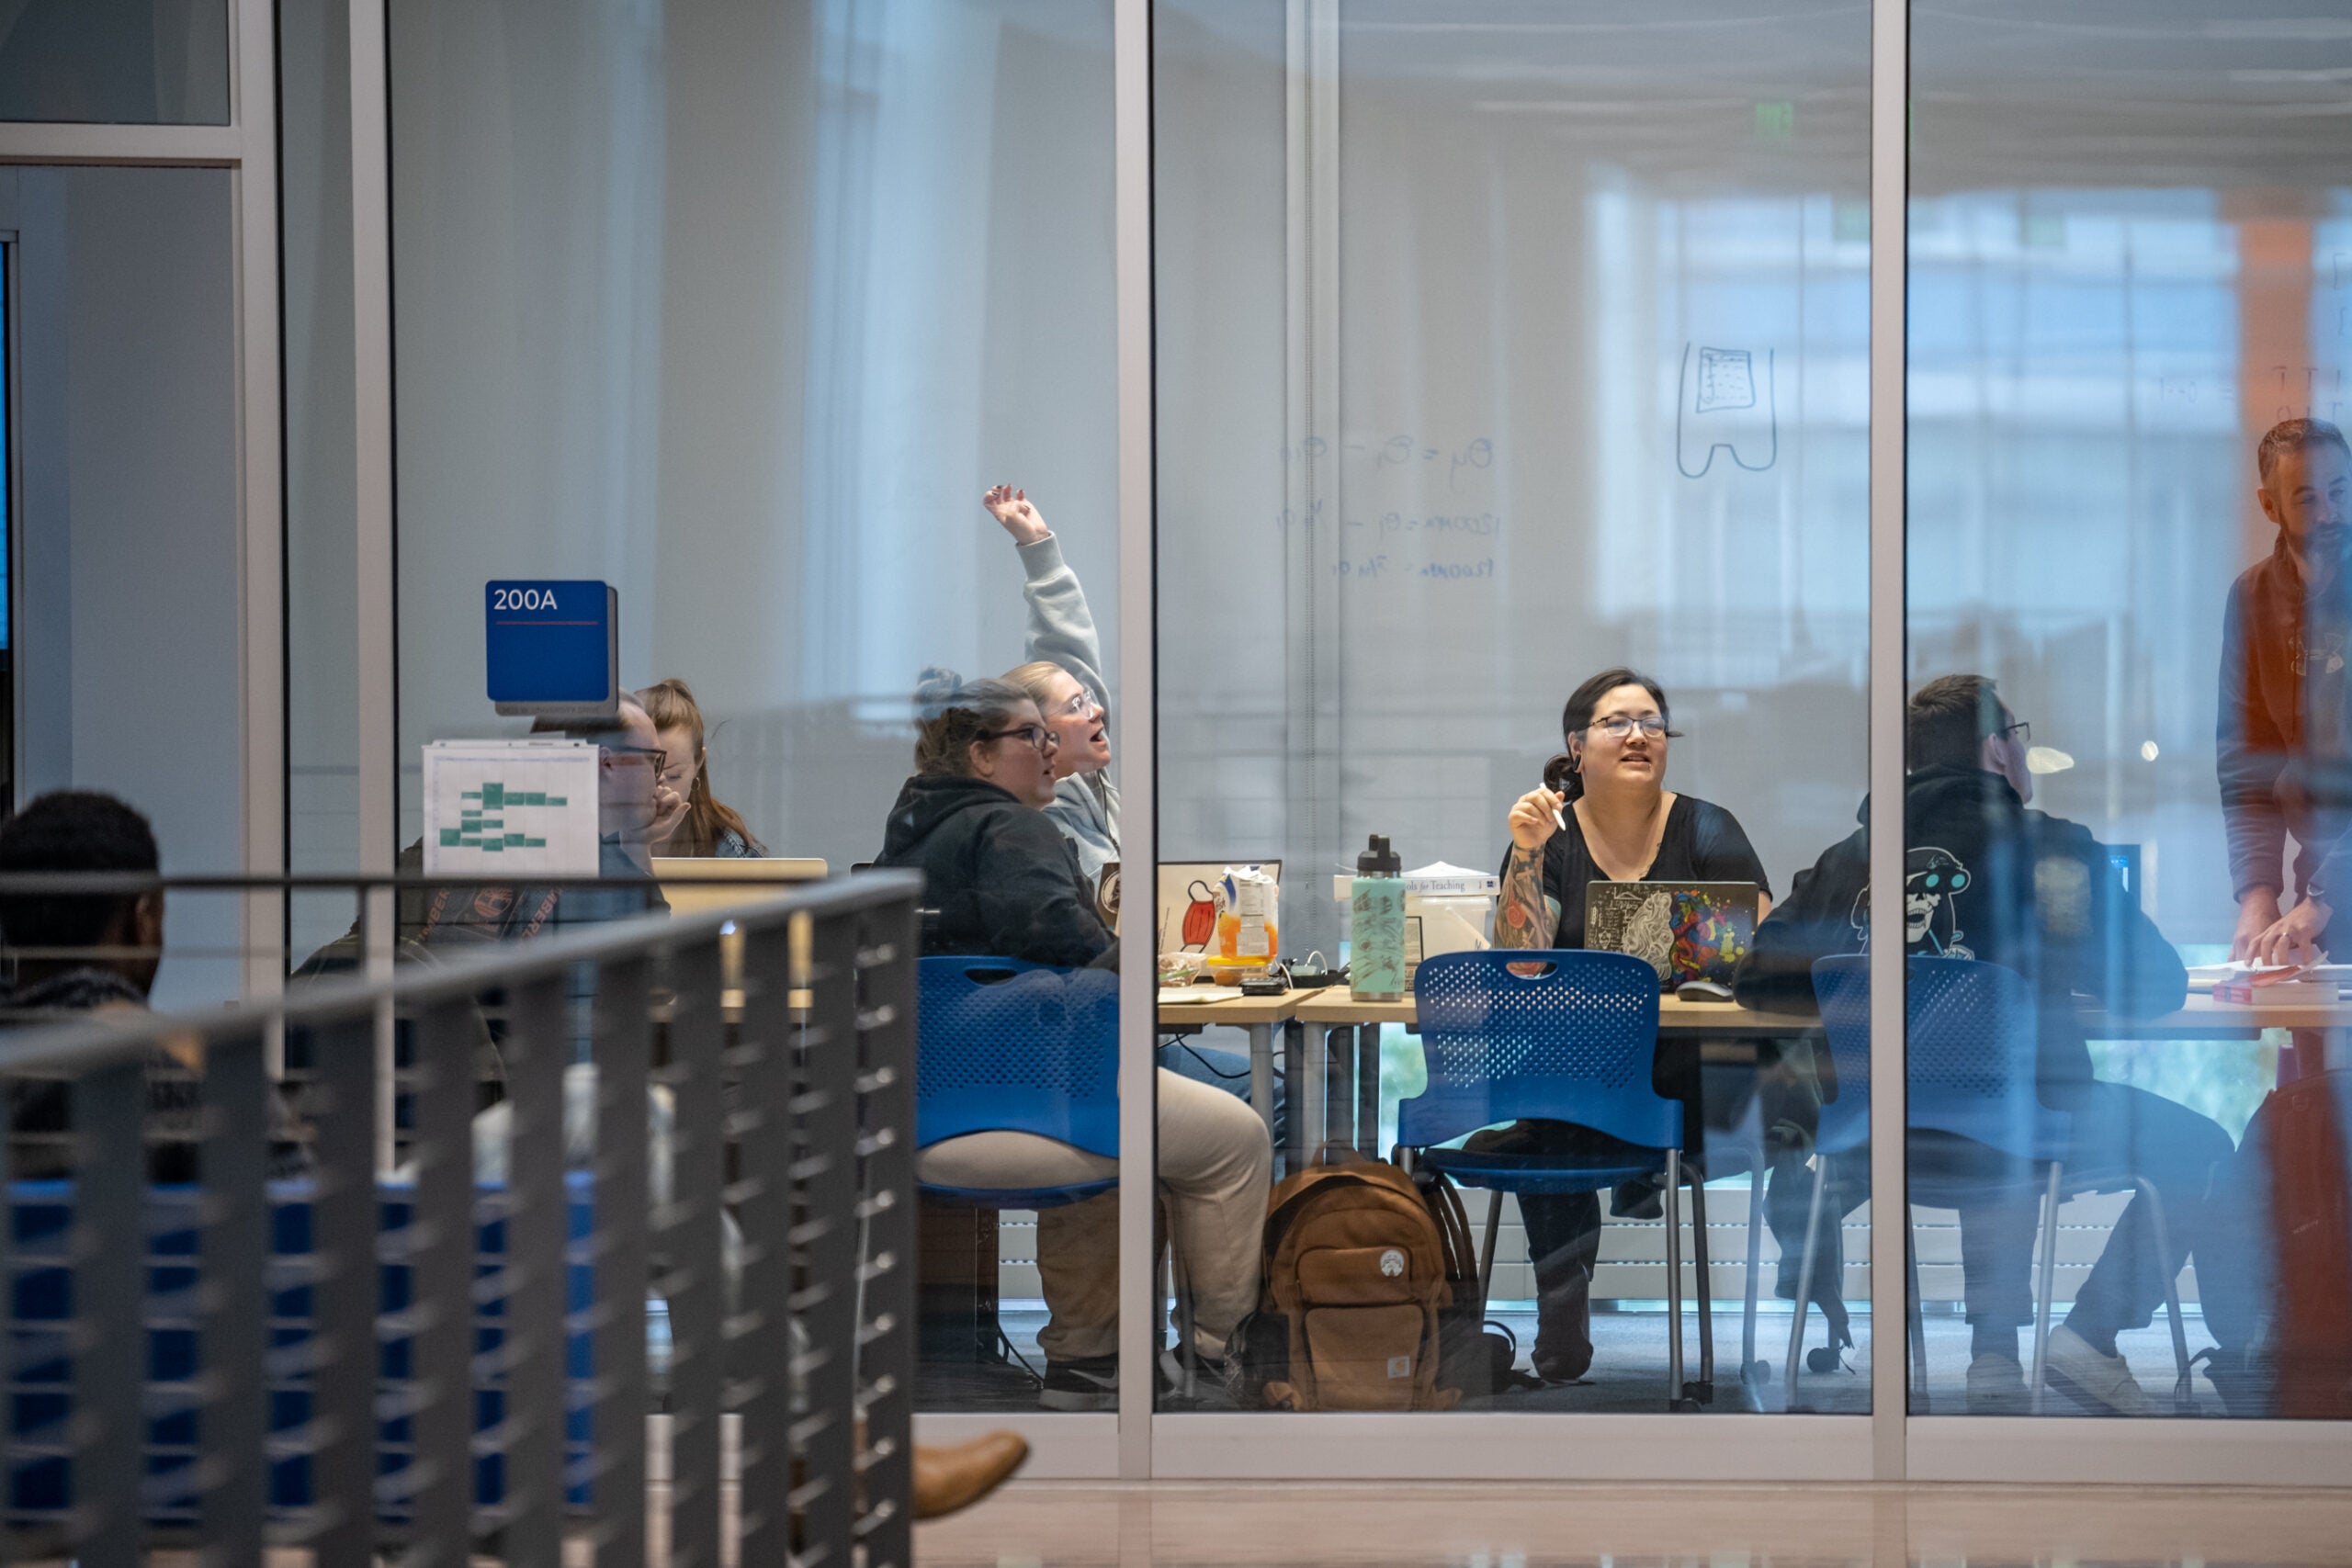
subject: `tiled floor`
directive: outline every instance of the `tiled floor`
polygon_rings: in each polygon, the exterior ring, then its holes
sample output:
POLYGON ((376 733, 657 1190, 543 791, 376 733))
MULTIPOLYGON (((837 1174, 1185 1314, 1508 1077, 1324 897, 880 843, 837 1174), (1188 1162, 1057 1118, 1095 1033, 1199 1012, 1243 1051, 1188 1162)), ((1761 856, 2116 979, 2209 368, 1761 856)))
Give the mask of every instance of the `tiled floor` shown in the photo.
POLYGON ((1827 1568, 1850 1564, 1929 1568, 2202 1568, 2222 1563, 2301 1568, 2352 1563, 2352 1492, 2184 1491, 2132 1488, 1665 1487, 1563 1485, 1157 1483, 1137 1485, 1016 1483, 967 1514, 917 1528, 917 1560, 926 1568, 1065 1568, 1104 1563, 1128 1568, 1215 1568, 1259 1563, 1357 1568, 1827 1568))
MULTIPOLYGON (((1596 1362, 1586 1381, 1576 1384, 1509 1393, 1495 1402, 1496 1408, 1603 1414, 1647 1413, 1663 1407, 1666 1393, 1666 1325, 1662 1312, 1603 1313, 1593 1317, 1596 1362)), ((1740 1349, 1739 1305, 1720 1304, 1717 1316, 1718 1409, 1754 1408, 1776 1413, 1787 1407, 1781 1371, 1784 1367, 1789 1319, 1784 1303, 1758 1313, 1758 1358, 1771 1369, 1750 1404, 1742 1405, 1736 1377, 1740 1349)), ((920 1382, 919 1407, 925 1410, 990 1412, 1035 1409, 1035 1387, 1016 1366, 925 1366, 920 1382)), ((1946 1311, 1928 1319, 1928 1414, 1962 1414, 1970 1334, 1962 1321, 1946 1311)), ((1800 1401, 1815 1411, 1862 1413, 1868 1409, 1871 1317, 1860 1313, 1851 1320, 1857 1345, 1845 1355, 1845 1371, 1801 1376, 1800 1401)), ((2177 1377, 2169 1331, 2161 1318, 2147 1329, 2119 1337, 2119 1344, 2149 1395, 2169 1404, 2177 1377)), ((1040 1371, 1044 1363, 1035 1346, 1042 1311, 1006 1310, 1001 1320, 1018 1352, 1040 1371)), ((1504 1310, 1494 1314, 1518 1337, 1522 1369, 1535 1330, 1532 1312, 1504 1310)), ((2210 1384, 2199 1376, 2193 1386, 2199 1414, 2220 1415, 2220 1405, 2210 1384)), ((1686 1322, 1687 1376, 1697 1375, 1697 1343, 1695 1320, 1686 1322)), ((2193 1313, 2187 1326, 2191 1351, 2209 1342, 2193 1313)), ((1824 1343, 1818 1316, 1809 1325, 1808 1348, 1824 1343)), ((2052 1414, 2074 1414, 2064 1398, 2052 1396, 2047 1406, 2052 1414)), ((2030 1356, 2030 1336, 2018 1336, 2021 1364, 2030 1356)))

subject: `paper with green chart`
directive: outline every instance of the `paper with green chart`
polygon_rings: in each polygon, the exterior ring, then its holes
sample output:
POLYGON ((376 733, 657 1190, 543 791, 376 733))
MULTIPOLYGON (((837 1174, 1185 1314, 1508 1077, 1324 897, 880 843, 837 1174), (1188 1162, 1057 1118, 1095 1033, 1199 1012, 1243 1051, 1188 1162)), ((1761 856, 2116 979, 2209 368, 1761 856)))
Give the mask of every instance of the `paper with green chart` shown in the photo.
POLYGON ((493 874, 504 881, 519 875, 594 875, 599 869, 598 748, 590 742, 553 739, 493 741, 442 741, 424 747, 424 869, 431 875, 493 874))

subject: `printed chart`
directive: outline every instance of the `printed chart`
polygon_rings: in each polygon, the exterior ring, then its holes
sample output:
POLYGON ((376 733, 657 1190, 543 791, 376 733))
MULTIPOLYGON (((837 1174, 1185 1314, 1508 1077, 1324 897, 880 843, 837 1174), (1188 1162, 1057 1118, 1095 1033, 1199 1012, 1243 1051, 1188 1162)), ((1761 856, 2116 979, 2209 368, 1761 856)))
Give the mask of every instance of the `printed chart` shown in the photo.
POLYGON ((503 879, 520 874, 594 875, 598 868, 598 749, 591 743, 568 740, 520 740, 501 742, 437 742, 424 749, 424 868, 428 874, 498 874, 503 879))

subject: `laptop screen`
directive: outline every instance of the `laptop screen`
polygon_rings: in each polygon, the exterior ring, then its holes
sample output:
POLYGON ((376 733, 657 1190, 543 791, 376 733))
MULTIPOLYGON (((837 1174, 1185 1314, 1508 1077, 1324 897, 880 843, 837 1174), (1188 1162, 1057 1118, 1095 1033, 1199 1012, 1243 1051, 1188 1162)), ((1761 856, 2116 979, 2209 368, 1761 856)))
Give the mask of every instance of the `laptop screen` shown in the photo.
POLYGON ((1586 942, 1588 949, 1622 952, 1645 960, 1658 972, 1662 988, 1673 988, 1694 979, 1729 986, 1735 967, 1752 944, 1757 919, 1758 886, 1748 882, 1661 881, 1615 882, 1596 879, 1587 886, 1586 942))

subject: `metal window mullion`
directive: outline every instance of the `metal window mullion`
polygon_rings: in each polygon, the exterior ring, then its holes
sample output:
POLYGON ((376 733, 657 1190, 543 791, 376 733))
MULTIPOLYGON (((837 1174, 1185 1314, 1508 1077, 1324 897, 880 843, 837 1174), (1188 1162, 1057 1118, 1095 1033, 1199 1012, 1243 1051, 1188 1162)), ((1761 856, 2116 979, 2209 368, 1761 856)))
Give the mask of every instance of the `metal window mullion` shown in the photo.
POLYGON ((475 1485, 470 1447, 475 1426, 473 1289, 477 1255, 471 1119, 475 1090, 475 1048, 482 1028, 474 1002, 459 998, 433 1004, 416 1013, 410 1084, 415 1169, 409 1250, 413 1322, 411 1336, 413 1466, 410 1480, 413 1557, 439 1568, 464 1568, 470 1556, 475 1485))
MULTIPOLYGON (((286 868, 288 838, 285 557, 280 259, 275 0, 236 0, 231 13, 232 118, 243 143, 233 178, 239 234, 235 252, 240 498, 242 525, 240 606, 243 861, 246 872, 270 876, 286 868)), ((240 985, 245 996, 275 995, 283 987, 288 903, 283 892, 263 890, 246 894, 240 911, 245 953, 240 985)))
POLYGON ((269 1482, 266 1446, 268 1398, 264 1367, 268 1338, 270 1231, 266 1190, 270 1128, 266 1098, 277 1092, 266 1070, 267 1038, 258 1033, 218 1043, 208 1050, 201 1087, 205 1112, 198 1162, 202 1190, 200 1271, 200 1337, 204 1391, 199 1438, 202 1461, 208 1473, 201 1507, 205 1539, 221 1562, 262 1562, 269 1482))
MULTIPOLYGON (((359 869, 381 874, 393 871, 398 845, 398 808, 393 479, 393 425, 388 50, 385 0, 348 0, 354 289, 356 606, 359 869)), ((393 934, 391 893, 385 890, 364 895, 377 903, 383 952, 389 955, 393 934)))
POLYGON ((591 1360, 598 1389, 592 1419, 592 1506, 597 1520, 597 1556, 632 1564, 645 1562, 646 1422, 647 1412, 646 1319, 649 1107, 646 1100, 650 1063, 649 961, 641 957, 616 961, 600 967, 594 1007, 594 1051, 598 1089, 593 1235, 598 1240, 594 1264, 599 1314, 591 1360))
POLYGON ((1905 550, 1905 316, 1907 191, 1908 0, 1872 0, 1871 100, 1870 419, 1869 872, 1875 897, 1870 911, 1871 1202, 1871 1390, 1873 1478, 1900 1482, 1907 1472, 1905 1128, 1904 909, 1904 716, 1906 661, 1905 550))
POLYGON ((527 1568, 554 1568, 560 1556, 564 1506, 567 1201, 565 1179, 564 1074, 571 1057, 570 976, 560 974, 533 979, 509 990, 506 1070, 512 1111, 504 1253, 505 1442, 504 1558, 527 1568))
POLYGON ((660 1289, 668 1307, 672 1348, 668 1382, 670 1493, 667 1529, 672 1568, 716 1568, 720 1557, 719 1415, 723 1362, 721 1317, 726 1304, 721 1196, 724 1181, 721 958, 716 939, 679 952, 672 960, 668 1061, 660 1077, 672 1088, 673 1136, 671 1201, 655 1213, 656 1247, 663 1268, 660 1289))
POLYGON ((147 1242, 143 1209, 146 1156, 141 1135, 146 1086, 142 1065, 136 1059, 84 1074, 71 1087, 69 1119, 76 1153, 71 1256, 73 1261, 71 1446, 76 1560, 86 1568, 132 1568, 141 1559, 141 1491, 146 1429, 142 1403, 148 1348, 145 1317, 147 1242))
MULTIPOLYGON (((1116 320, 1120 696, 1116 719, 1122 763, 1123 852, 1129 867, 1149 867, 1157 862, 1154 474, 1150 122, 1150 0, 1114 0, 1114 297, 1116 320)), ((1159 1306, 1153 1238, 1156 1153, 1156 933, 1148 918, 1125 921, 1121 940, 1119 1064, 1120 1143, 1118 1300, 1120 1304, 1118 1430, 1120 1475, 1132 1480, 1149 1476, 1159 1306)))

